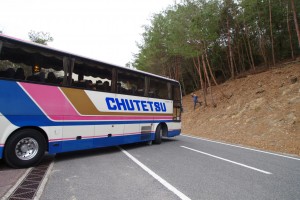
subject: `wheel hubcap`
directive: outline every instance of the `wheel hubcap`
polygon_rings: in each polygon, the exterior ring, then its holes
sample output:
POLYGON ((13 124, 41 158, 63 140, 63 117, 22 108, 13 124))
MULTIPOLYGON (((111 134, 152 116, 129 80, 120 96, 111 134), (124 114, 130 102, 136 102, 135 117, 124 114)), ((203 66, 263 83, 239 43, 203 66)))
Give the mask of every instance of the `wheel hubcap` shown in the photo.
POLYGON ((33 158, 38 152, 39 146, 36 140, 32 138, 28 137, 26 138, 24 138, 19 141, 16 146, 15 151, 17 157, 22 160, 29 160, 33 158))

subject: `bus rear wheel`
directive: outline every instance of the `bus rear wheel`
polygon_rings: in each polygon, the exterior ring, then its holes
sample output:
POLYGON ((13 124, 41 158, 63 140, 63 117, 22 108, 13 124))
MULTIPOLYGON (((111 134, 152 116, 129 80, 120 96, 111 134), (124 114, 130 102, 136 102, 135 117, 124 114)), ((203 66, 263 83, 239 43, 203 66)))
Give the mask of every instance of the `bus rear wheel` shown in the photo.
POLYGON ((163 130, 161 125, 158 125, 155 132, 155 138, 153 142, 156 144, 161 144, 162 140, 162 136, 163 130))
POLYGON ((24 168, 36 165, 41 161, 45 153, 46 149, 46 143, 45 139, 42 134, 38 131, 34 129, 24 129, 18 131, 11 136, 8 140, 5 145, 4 154, 4 158, 7 164, 14 168, 24 168))

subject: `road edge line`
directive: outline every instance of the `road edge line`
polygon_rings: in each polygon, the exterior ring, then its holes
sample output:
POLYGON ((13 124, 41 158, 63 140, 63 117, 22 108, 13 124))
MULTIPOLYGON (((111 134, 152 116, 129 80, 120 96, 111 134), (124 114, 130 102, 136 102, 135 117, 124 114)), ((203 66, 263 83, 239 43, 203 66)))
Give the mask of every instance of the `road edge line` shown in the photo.
POLYGON ((211 154, 201 151, 188 147, 184 146, 179 146, 181 147, 189 150, 192 151, 206 155, 217 159, 221 160, 237 165, 250 169, 263 173, 269 175, 273 174, 272 173, 267 171, 256 168, 248 165, 244 164, 234 161, 228 159, 213 155, 214 154, 211 154))
POLYGON ((200 137, 193 136, 184 134, 181 134, 181 136, 192 138, 200 140, 202 140, 215 143, 221 144, 234 147, 239 148, 240 148, 253 151, 259 152, 272 155, 282 157, 291 159, 298 160, 300 161, 300 158, 298 158, 290 156, 283 155, 279 154, 266 151, 255 149, 247 147, 239 146, 240 145, 235 145, 223 142, 216 141, 200 137))

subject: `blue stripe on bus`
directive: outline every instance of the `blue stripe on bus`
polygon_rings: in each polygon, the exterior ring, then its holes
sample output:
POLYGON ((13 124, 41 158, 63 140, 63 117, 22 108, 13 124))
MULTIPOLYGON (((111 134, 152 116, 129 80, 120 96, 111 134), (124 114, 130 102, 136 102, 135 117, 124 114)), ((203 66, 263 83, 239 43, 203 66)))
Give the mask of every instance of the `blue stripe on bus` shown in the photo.
POLYGON ((2 96, 6 98, 0 98, 0 109, 2 114, 6 116, 21 115, 44 115, 43 113, 29 97, 16 82, 8 81, 1 81, 0 87, 1 95, 2 96))
POLYGON ((53 154, 58 153, 73 151, 91 149, 104 147, 121 145, 124 144, 134 143, 147 141, 154 140, 154 133, 151 133, 149 138, 145 139, 147 140, 142 140, 142 134, 131 135, 123 136, 119 136, 100 138, 85 139, 77 140, 60 141, 54 142, 50 142, 49 145, 49 154, 53 154))
POLYGON ((4 147, 0 147, 0 159, 4 158, 3 157, 3 153, 4 147))

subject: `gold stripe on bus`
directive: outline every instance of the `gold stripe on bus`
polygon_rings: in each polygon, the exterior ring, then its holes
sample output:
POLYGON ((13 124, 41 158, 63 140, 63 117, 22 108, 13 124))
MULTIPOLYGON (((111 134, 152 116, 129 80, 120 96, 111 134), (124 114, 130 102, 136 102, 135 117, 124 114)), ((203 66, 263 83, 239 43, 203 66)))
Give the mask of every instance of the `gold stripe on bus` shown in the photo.
POLYGON ((170 116, 173 114, 171 113, 140 113, 134 112, 136 113, 116 112, 103 112, 98 110, 88 96, 84 91, 84 90, 68 88, 60 88, 68 99, 78 112, 82 115, 123 115, 128 116, 132 115, 139 116, 146 116, 150 115, 155 116, 170 116))

